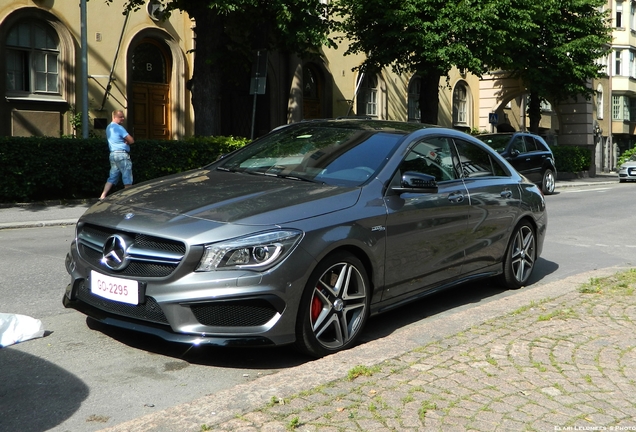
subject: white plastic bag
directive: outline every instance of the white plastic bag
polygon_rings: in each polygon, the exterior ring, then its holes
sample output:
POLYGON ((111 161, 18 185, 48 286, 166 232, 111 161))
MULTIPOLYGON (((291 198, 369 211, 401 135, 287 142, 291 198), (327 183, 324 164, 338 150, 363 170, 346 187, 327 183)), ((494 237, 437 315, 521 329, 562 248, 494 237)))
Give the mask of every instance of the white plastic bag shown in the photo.
POLYGON ((43 337, 44 333, 42 322, 39 320, 25 315, 0 313, 0 347, 5 347, 17 343, 36 338, 43 337))

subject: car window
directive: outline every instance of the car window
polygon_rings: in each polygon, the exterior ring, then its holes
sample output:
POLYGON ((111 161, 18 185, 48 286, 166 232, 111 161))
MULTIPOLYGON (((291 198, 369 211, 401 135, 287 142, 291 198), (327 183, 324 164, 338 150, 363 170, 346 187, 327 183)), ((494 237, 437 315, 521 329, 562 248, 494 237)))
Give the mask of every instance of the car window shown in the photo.
POLYGON ((476 137, 498 152, 502 152, 506 150, 507 145, 511 138, 511 134, 494 134, 492 135, 479 135, 476 137))
POLYGON ((399 167, 400 174, 408 171, 431 175, 434 176, 436 181, 439 182, 454 179, 458 177, 453 169, 451 148, 449 139, 444 137, 428 137, 413 146, 399 167))
POLYGON ((512 141, 510 147, 510 151, 511 151, 515 150, 520 153, 525 153, 526 151, 525 144, 522 136, 515 136, 512 141))
POLYGON ((309 126, 280 130, 257 141, 223 160, 217 165, 217 169, 255 174, 302 179, 336 185, 351 186, 361 185, 375 174, 395 149, 403 136, 401 133, 383 132, 353 128, 309 126))
POLYGON ((535 138, 535 141, 537 148, 538 151, 550 151, 546 143, 543 142, 542 139, 535 138))
POLYGON ((534 137, 525 135, 527 136, 524 136, 524 140, 527 152, 532 152, 537 150, 536 141, 534 137))
POLYGON ((455 143, 460 159, 458 167, 464 177, 468 178, 490 176, 507 176, 506 171, 494 157, 484 149, 473 143, 459 139, 455 139, 455 143))

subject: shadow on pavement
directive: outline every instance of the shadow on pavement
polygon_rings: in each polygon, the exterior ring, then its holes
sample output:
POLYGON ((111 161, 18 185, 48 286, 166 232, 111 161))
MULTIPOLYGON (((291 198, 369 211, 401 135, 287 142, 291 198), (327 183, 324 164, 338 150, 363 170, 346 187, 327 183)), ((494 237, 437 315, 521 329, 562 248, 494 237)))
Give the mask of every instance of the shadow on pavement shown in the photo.
POLYGON ((52 363, 10 347, 0 348, 0 431, 44 431, 49 430, 62 423, 74 414, 89 394, 89 388, 79 379, 74 375, 52 363))
POLYGON ((93 330, 98 331, 130 347, 186 361, 192 364, 229 368, 246 369, 276 369, 294 367, 313 359, 295 350, 292 346, 269 347, 250 347, 240 348, 234 347, 196 346, 165 341, 159 337, 144 335, 131 331, 108 326, 92 319, 87 317, 86 324, 93 330))
MULTIPOLYGON (((292 346, 268 347, 248 347, 242 348, 230 347, 194 346, 165 341, 157 337, 139 334, 131 331, 108 326, 87 317, 86 322, 89 327, 133 348, 138 349, 200 365, 244 369, 281 369, 294 367, 314 359, 299 352, 292 346)), ((498 285, 493 278, 468 283, 431 294, 421 299, 373 317, 369 319, 360 339, 360 344, 385 337, 405 327, 428 317, 443 314, 458 308, 468 308, 472 304, 479 303, 507 295, 513 295, 515 291, 510 291, 498 285)), ((530 286, 522 289, 527 289, 558 269, 558 264, 539 258, 530 281, 530 286)))

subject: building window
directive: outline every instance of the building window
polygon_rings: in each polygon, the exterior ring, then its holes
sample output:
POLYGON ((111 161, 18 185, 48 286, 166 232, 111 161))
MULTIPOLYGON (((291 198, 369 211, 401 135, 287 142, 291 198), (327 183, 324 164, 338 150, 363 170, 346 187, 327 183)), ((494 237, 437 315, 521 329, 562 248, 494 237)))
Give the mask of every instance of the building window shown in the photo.
POLYGON ((546 100, 542 99, 540 102, 540 108, 541 112, 545 112, 547 113, 552 112, 552 110, 551 103, 546 100))
POLYGON ((357 100, 357 111, 358 115, 365 115, 373 117, 378 117, 378 81, 377 76, 364 74, 359 90, 357 100))
POLYGON ((635 52, 630 50, 630 55, 629 72, 629 76, 632 77, 636 77, 636 69, 635 52))
POLYGON ((604 112, 603 93, 603 89, 602 85, 599 84, 597 88, 596 97, 597 119, 603 119, 604 112))
POLYGON ((615 17, 615 24, 616 28, 622 28, 622 13, 623 7, 622 2, 617 2, 616 6, 615 17))
POLYGON ((136 82, 141 82, 165 84, 168 83, 168 74, 166 60, 166 56, 162 49, 154 42, 142 42, 135 49, 132 56, 132 79, 136 82))
POLYGON ((421 114, 419 105, 419 101, 421 90, 421 78, 418 76, 414 76, 411 80, 408 90, 408 121, 413 122, 421 122, 421 114))
POLYGON ((6 80, 8 92, 47 93, 59 94, 59 59, 60 53, 58 36, 51 28, 44 24, 36 21, 20 21, 9 30, 6 42, 7 53, 6 60, 6 80))
POLYGON ((621 69, 622 61, 621 63, 622 50, 616 50, 615 53, 615 69, 614 76, 620 76, 622 72, 621 69))
POLYGON ((622 97, 620 96, 612 96, 612 119, 615 120, 622 120, 622 103, 621 101, 622 97))
POLYGON ((459 125, 466 126, 468 123, 468 94, 466 86, 464 83, 458 83, 455 88, 453 92, 453 125, 459 125))
POLYGON ((632 118, 636 119, 636 99, 632 99, 627 96, 612 96, 612 120, 623 121, 628 122, 632 118))

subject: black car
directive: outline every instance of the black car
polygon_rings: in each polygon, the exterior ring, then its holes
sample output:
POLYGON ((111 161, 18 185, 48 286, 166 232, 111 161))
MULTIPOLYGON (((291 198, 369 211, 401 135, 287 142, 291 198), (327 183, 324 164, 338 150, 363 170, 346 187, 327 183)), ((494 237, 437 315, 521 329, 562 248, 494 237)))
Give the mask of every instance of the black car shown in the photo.
POLYGON ((480 141, 462 132, 419 124, 365 120, 338 120, 295 123, 277 130, 203 168, 158 179, 124 189, 93 205, 79 220, 66 264, 71 279, 63 298, 65 306, 75 308, 103 323, 190 344, 236 345, 294 344, 315 357, 352 347, 368 318, 433 292, 479 278, 498 277, 508 289, 526 286, 543 246, 547 224, 546 202, 538 187, 520 175, 500 155, 480 141))
POLYGON ((555 182, 557 174, 554 155, 545 140, 539 136, 529 133, 516 132, 518 133, 499 133, 478 135, 477 138, 484 142, 498 152, 520 173, 541 187, 543 194, 553 194, 555 187, 555 182))

